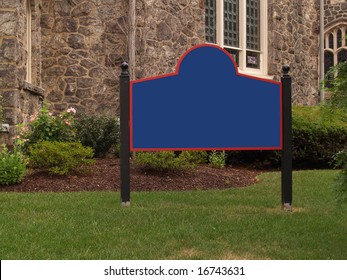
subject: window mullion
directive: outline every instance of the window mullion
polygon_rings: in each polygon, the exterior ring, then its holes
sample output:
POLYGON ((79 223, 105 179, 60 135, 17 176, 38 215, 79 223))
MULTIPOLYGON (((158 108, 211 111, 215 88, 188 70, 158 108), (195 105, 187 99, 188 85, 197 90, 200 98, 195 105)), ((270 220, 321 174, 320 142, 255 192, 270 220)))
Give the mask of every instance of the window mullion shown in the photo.
POLYGON ((223 11, 224 7, 223 4, 223 0, 216 0, 216 22, 216 28, 217 30, 216 35, 216 39, 217 45, 222 46, 224 41, 224 20, 223 11))
POLYGON ((239 34, 240 46, 241 50, 239 53, 239 57, 240 57, 239 61, 239 65, 240 69, 245 70, 246 68, 246 38, 247 34, 246 21, 246 0, 240 0, 239 5, 239 14, 240 12, 239 19, 239 23, 240 21, 239 28, 239 34))

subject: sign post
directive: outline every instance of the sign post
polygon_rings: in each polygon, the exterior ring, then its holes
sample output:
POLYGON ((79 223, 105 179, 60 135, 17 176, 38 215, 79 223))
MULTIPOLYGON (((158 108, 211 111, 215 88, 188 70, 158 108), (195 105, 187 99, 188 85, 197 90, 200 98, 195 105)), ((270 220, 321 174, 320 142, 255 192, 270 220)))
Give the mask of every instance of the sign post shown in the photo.
POLYGON ((283 116, 282 120, 283 122, 282 126, 283 130, 283 147, 282 151, 281 174, 281 180, 282 202, 282 206, 283 210, 288 211, 292 211, 292 101, 291 78, 288 73, 289 73, 290 69, 289 65, 284 65, 282 69, 283 71, 283 77, 281 78, 283 99, 282 106, 283 106, 282 110, 283 116))
POLYGON ((237 66, 231 55, 222 48, 212 45, 198 45, 187 51, 181 58, 174 73, 134 81, 130 81, 127 62, 122 63, 122 71, 120 77, 120 112, 121 148, 120 152, 121 166, 121 202, 123 206, 130 206, 130 151, 157 151, 210 150, 282 150, 282 167, 281 178, 282 208, 287 211, 292 211, 292 143, 291 78, 288 73, 291 68, 287 65, 283 65, 283 75, 281 82, 259 78, 238 73, 237 66), (217 72, 211 71, 211 68, 220 70, 217 72), (206 133, 207 125, 210 131, 206 133))
POLYGON ((129 107, 130 101, 129 103, 130 78, 128 70, 128 64, 124 61, 121 66, 122 71, 120 77, 120 150, 121 178, 121 182, 120 186, 121 190, 121 205, 126 207, 130 206, 130 144, 130 135, 129 120, 130 112, 129 107))

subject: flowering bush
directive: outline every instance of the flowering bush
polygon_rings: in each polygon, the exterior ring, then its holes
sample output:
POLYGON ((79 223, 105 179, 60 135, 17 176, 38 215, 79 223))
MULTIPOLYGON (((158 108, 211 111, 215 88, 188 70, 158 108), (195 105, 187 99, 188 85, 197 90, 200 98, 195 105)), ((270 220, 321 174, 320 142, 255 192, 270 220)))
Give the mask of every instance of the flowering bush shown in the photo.
POLYGON ((47 107, 45 107, 36 115, 31 115, 29 121, 27 125, 20 125, 19 134, 16 140, 17 144, 21 147, 24 153, 28 153, 29 147, 41 141, 47 141, 54 142, 52 141, 69 142, 74 141, 76 133, 74 126, 74 120, 76 112, 76 109, 72 108, 72 107, 67 110, 56 116, 48 111, 47 107))

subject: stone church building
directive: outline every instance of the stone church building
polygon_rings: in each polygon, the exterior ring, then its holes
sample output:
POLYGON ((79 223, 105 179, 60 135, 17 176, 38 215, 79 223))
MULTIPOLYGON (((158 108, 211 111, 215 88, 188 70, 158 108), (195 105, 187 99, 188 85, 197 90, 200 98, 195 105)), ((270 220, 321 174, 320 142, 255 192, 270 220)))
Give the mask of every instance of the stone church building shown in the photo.
POLYGON ((347 43, 345 38, 347 31, 347 0, 339 0, 166 0, 0 0, 0 93, 3 97, 4 122, 9 125, 9 133, 0 132, 8 142, 16 133, 16 124, 27 121, 30 115, 36 113, 44 101, 49 103, 53 111, 58 112, 73 106, 78 110, 91 114, 117 115, 119 110, 119 83, 120 65, 122 61, 129 61, 132 78, 141 78, 173 72, 180 56, 192 46, 203 43, 217 44, 232 54, 239 68, 239 72, 279 81, 283 64, 290 64, 293 81, 293 104, 314 105, 325 97, 318 87, 324 72, 332 65, 347 58, 347 43))

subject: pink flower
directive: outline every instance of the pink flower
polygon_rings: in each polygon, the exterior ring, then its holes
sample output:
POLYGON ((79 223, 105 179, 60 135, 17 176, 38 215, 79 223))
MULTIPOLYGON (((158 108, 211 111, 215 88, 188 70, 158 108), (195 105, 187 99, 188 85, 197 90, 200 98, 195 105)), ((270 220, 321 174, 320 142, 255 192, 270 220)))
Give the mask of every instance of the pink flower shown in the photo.
POLYGON ((29 121, 32 122, 36 120, 37 116, 38 115, 30 115, 29 121))
POLYGON ((67 112, 69 113, 72 112, 70 113, 76 114, 76 109, 72 107, 71 107, 67 109, 67 112))
POLYGON ((69 126, 72 124, 68 121, 65 121, 65 124, 69 126))

